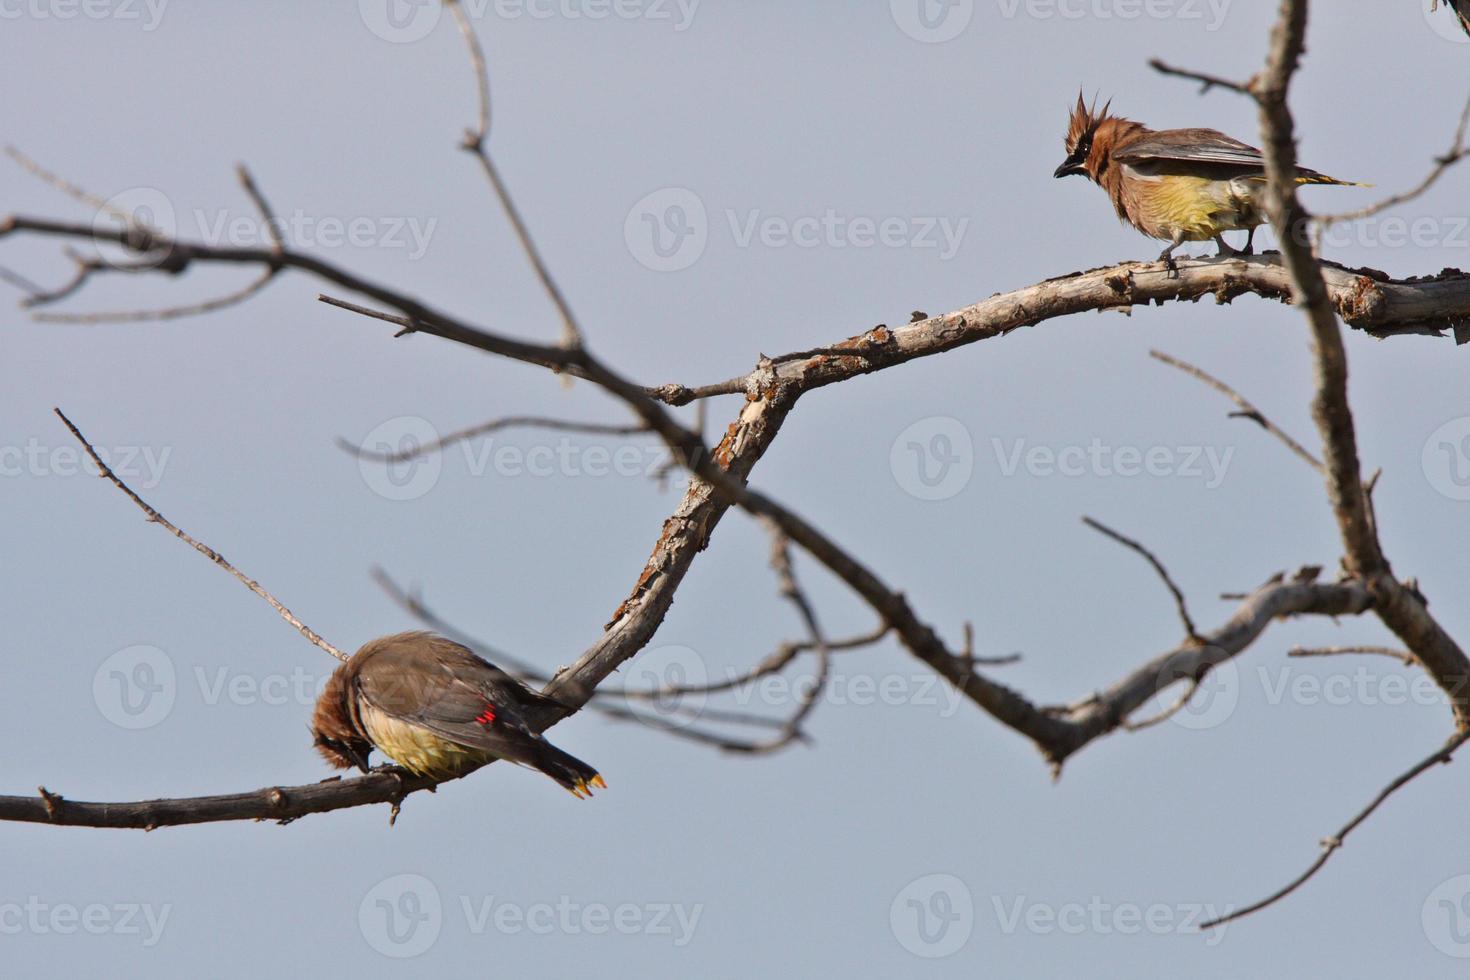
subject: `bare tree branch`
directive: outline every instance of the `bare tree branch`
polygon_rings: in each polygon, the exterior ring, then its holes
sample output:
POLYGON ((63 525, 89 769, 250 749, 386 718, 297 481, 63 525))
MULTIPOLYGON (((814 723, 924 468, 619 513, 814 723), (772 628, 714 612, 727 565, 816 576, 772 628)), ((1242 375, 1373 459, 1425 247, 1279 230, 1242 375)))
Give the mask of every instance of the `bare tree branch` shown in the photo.
POLYGON ((4 153, 30 174, 49 186, 96 211, 107 214, 128 226, 136 226, 137 216, 118 209, 99 196, 47 169, 13 145, 7 145, 4 153))
POLYGON ((1171 66, 1156 58, 1148 62, 1150 67, 1163 74, 1201 83, 1200 95, 1206 94, 1215 87, 1241 94, 1250 95, 1252 80, 1241 82, 1216 75, 1171 66))
MULTIPOLYGON (((28 294, 28 298, 43 293, 43 288, 31 280, 17 272, 4 266, 0 266, 0 279, 28 294)), ((23 300, 22 305, 27 301, 23 300)))
POLYGON ((238 163, 236 170, 236 175, 244 191, 256 208, 272 244, 272 250, 278 254, 284 251, 285 245, 275 213, 268 203, 249 170, 244 163, 238 163))
POLYGON ((246 793, 134 802, 130 803, 71 801, 42 787, 36 797, 0 796, 0 820, 101 828, 153 830, 162 827, 235 820, 273 821, 285 824, 305 815, 377 803, 399 804, 407 794, 433 788, 437 783, 395 771, 382 771, 351 779, 332 778, 321 782, 297 786, 269 787, 246 793))
POLYGON ((582 342, 581 329, 562 291, 546 265, 516 205, 487 148, 491 117, 490 82, 482 47, 468 16, 458 0, 444 0, 467 44, 477 83, 479 114, 476 128, 467 129, 461 142, 461 148, 473 154, 479 162, 541 285, 560 315, 563 327, 563 345, 569 347, 579 346, 582 342))
POLYGON ((1470 728, 1470 660, 1430 613, 1419 594, 1396 581, 1383 554, 1360 473, 1354 423, 1347 397, 1347 361, 1337 317, 1321 267, 1305 242, 1289 232, 1308 217, 1297 199, 1294 123, 1287 101, 1289 84, 1303 50, 1307 11, 1307 0, 1282 0, 1278 21, 1272 33, 1265 69, 1251 86, 1259 105, 1267 179, 1267 211, 1279 234, 1283 257, 1293 283, 1293 295, 1311 327, 1317 376, 1313 415, 1321 437, 1328 494, 1344 544, 1348 571, 1361 578, 1373 597, 1376 614, 1404 643, 1450 698, 1458 730, 1470 728))
POLYGON ((1322 840, 1322 853, 1301 875, 1268 897, 1220 917, 1200 924, 1199 929, 1205 930, 1246 916, 1274 904, 1294 892, 1314 876, 1343 844, 1344 839, 1384 803, 1391 795, 1425 771, 1436 765, 1450 762, 1454 754, 1470 737, 1470 731, 1459 731, 1444 746, 1406 771, 1391 782, 1366 806, 1333 835, 1322 840))
POLYGON ((58 407, 54 412, 82 446, 99 470, 101 476, 107 479, 144 512, 150 522, 158 524, 223 569, 264 600, 289 624, 309 641, 340 661, 347 661, 348 655, 328 642, 304 623, 257 582, 242 573, 219 553, 174 525, 144 500, 116 475, 81 432, 58 407))
MULTIPOLYGON (((720 680, 699 684, 670 684, 647 690, 625 690, 621 696, 631 699, 663 700, 692 695, 720 693, 748 685, 765 677, 780 673, 802 653, 814 651, 816 647, 813 640, 783 642, 772 652, 747 671, 720 680)), ((881 624, 867 633, 828 642, 826 648, 830 654, 868 647, 888 636, 889 628, 881 624)))
POLYGON ((1288 657, 1298 658, 1317 657, 1350 654, 1371 654, 1391 657, 1400 660, 1407 666, 1414 666, 1418 661, 1410 652, 1389 647, 1379 646, 1347 645, 1310 648, 1298 646, 1292 648, 1287 652, 1288 657))
POLYGON ((786 535, 776 524, 771 523, 772 542, 771 565, 777 576, 780 594, 795 607, 808 632, 810 642, 816 653, 818 664, 816 673, 810 686, 798 696, 796 709, 785 722, 777 736, 765 742, 727 745, 726 749, 752 754, 764 754, 780 750, 803 736, 802 725, 821 699, 827 684, 830 668, 830 651, 819 625, 812 605, 796 580, 786 535))
POLYGON ((1121 727, 1130 732, 1137 732, 1153 727, 1166 721, 1178 714, 1181 710, 1185 708, 1201 686, 1201 679, 1191 678, 1186 689, 1169 707, 1154 715, 1138 721, 1125 720, 1121 727))
POLYGON ((1433 167, 1420 182, 1408 190, 1388 197, 1374 204, 1358 210, 1330 215, 1317 216, 1316 220, 1323 225, 1352 221, 1374 216, 1386 210, 1411 201, 1423 195, 1450 169, 1470 154, 1470 149, 1466 145, 1467 128, 1470 124, 1470 98, 1460 115, 1450 148, 1444 154, 1435 158, 1433 167))
POLYGON ((626 436, 651 433, 646 425, 622 425, 564 420, 537 416, 506 416, 452 432, 438 439, 408 449, 391 452, 371 450, 339 437, 337 441, 338 447, 360 458, 395 464, 438 452, 456 444, 509 428, 535 428, 584 434, 626 436))
MULTIPOLYGON (((32 319, 41 322, 64 323, 91 325, 113 323, 164 321, 207 314, 243 303, 264 289, 273 279, 279 270, 274 267, 267 267, 246 285, 234 291, 200 302, 169 307, 149 309, 79 313, 40 312, 32 314, 32 319)), ((118 271, 117 264, 87 261, 81 268, 87 270, 72 283, 57 292, 33 298, 25 304, 32 306, 45 302, 53 302, 76 290, 92 273, 118 271)))
POLYGON ((1295 454, 1319 473, 1323 472, 1322 463, 1298 442, 1278 427, 1257 408, 1231 387, 1198 367, 1157 350, 1150 350, 1150 357, 1174 367, 1198 379, 1232 400, 1239 408, 1239 412, 1231 413, 1231 417, 1245 418, 1255 422, 1285 445, 1295 454))
POLYGON ((1147 560, 1173 596, 1178 614, 1184 627, 1187 637, 1196 642, 1203 642, 1187 609, 1186 601, 1182 592, 1170 576, 1166 569, 1154 554, 1136 540, 1127 537, 1090 517, 1084 516, 1082 520, 1084 524, 1136 552, 1147 560))

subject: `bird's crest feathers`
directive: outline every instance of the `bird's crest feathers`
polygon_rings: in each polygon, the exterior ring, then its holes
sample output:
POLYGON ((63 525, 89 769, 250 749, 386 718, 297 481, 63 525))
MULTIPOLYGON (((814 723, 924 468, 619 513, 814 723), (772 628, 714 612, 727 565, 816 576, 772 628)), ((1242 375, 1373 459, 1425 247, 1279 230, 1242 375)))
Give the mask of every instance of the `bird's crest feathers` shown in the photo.
POLYGON ((1110 117, 1109 112, 1111 100, 1105 103, 1101 111, 1097 110, 1095 97, 1090 108, 1084 101, 1080 89, 1076 104, 1070 115, 1068 129, 1064 142, 1066 152, 1070 155, 1075 154, 1080 146, 1086 148, 1100 125, 1110 117))

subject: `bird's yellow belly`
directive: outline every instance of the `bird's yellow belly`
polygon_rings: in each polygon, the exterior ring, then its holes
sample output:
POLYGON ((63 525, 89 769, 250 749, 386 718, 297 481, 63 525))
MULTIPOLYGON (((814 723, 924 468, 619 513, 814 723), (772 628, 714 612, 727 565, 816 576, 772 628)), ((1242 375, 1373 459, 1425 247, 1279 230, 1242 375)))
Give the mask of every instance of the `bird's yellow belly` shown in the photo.
POLYGON ((1171 174, 1153 177, 1143 193, 1136 198, 1141 220, 1133 223, 1148 234, 1161 239, 1205 240, 1225 231, 1251 229, 1262 223, 1263 217, 1257 204, 1258 189, 1250 183, 1171 174))
POLYGON ((492 754, 447 740, 423 728, 395 718, 366 704, 360 704, 360 717, 372 743, 384 754, 416 775, 439 779, 452 778, 495 759, 492 754))

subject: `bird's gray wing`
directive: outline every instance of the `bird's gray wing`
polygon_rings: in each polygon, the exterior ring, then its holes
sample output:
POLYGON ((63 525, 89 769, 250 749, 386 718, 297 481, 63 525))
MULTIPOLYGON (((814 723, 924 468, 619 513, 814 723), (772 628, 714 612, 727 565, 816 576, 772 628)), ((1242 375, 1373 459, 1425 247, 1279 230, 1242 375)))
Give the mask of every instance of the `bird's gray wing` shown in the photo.
POLYGON ((502 749, 505 735, 516 732, 532 734, 518 706, 545 699, 463 646, 439 637, 384 649, 375 656, 375 662, 358 673, 358 695, 379 710, 462 744, 493 750, 502 749))
POLYGON ((1264 158, 1259 150, 1213 129, 1177 129, 1152 133, 1113 149, 1112 158, 1119 163, 1139 164, 1157 161, 1170 161, 1225 165, 1258 170, 1264 168, 1264 158))

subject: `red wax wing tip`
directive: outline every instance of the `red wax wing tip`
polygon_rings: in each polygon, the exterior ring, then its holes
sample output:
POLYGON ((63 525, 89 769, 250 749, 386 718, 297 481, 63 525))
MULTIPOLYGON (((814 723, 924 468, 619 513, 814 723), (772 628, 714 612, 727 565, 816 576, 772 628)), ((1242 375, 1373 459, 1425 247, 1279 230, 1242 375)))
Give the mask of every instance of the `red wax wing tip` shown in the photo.
POLYGON ((496 717, 493 705, 487 704, 484 711, 478 716, 474 720, 479 723, 485 725, 492 724, 496 717))

